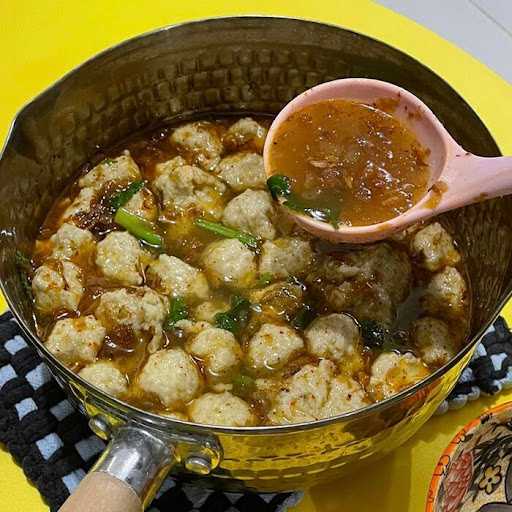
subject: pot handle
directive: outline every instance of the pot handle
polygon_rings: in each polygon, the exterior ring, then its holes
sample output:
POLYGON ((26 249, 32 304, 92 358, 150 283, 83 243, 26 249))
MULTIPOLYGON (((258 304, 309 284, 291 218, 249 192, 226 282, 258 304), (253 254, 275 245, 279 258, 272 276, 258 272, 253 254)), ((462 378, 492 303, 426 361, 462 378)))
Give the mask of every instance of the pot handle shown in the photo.
POLYGON ((59 512, 141 512, 150 503, 165 477, 175 462, 173 443, 164 440, 138 425, 126 424, 115 430, 112 438, 105 451, 95 465, 60 509, 59 512))
POLYGON ((60 512, 139 512, 144 509, 140 498, 131 487, 115 477, 103 472, 93 471, 84 478, 77 489, 68 499, 60 509, 60 512))

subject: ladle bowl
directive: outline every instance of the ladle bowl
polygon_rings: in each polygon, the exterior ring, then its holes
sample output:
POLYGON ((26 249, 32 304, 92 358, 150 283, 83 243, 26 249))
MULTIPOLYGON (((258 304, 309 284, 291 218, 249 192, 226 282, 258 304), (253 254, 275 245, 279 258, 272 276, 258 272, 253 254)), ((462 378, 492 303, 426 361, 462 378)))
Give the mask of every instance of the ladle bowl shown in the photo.
POLYGON ((322 83, 302 93, 287 104, 276 117, 269 130, 264 149, 264 160, 267 176, 274 173, 270 162, 273 142, 283 122, 296 112, 312 104, 322 101, 336 99, 357 101, 371 105, 383 100, 391 100, 394 110, 391 114, 413 132, 422 146, 429 151, 428 162, 431 173, 427 192, 420 201, 404 213, 384 222, 363 226, 350 226, 342 223, 336 228, 329 224, 290 210, 291 214, 299 225, 314 235, 334 242, 367 243, 381 240, 418 222, 450 210, 487 199, 512 193, 512 157, 483 158, 466 151, 456 142, 429 108, 418 98, 407 90, 388 82, 362 78, 349 78, 322 83))

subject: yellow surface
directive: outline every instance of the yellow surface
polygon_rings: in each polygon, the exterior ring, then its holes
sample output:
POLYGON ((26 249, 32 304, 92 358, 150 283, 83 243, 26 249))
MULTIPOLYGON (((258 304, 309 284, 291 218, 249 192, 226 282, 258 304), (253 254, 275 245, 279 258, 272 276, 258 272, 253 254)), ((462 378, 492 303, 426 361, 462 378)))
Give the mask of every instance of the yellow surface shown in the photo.
MULTIPOLYGON (((122 0, 55 1, 49 0, 0 0, 1 26, 0 43, 3 53, 0 63, 0 138, 4 137, 11 119, 21 105, 71 68, 97 52, 130 36, 165 25, 193 18, 234 14, 269 14, 310 18, 337 24, 381 39, 416 57, 446 79, 475 109, 490 129, 504 153, 512 154, 512 87, 475 59, 429 31, 402 17, 367 0, 260 0, 256 1, 204 0, 179 1, 152 0, 148 1, 122 0)), ((316 487, 307 492, 304 499, 294 512, 374 512, 417 512, 423 510, 429 480, 439 455, 459 427, 491 405, 512 399, 512 390, 497 397, 481 400, 463 409, 432 420, 409 442, 392 455, 359 474, 327 486, 316 487)), ((47 512, 37 493, 5 452, 0 451, 0 510, 12 512, 47 512)), ((508 306, 507 316, 512 320, 512 306, 508 306)))

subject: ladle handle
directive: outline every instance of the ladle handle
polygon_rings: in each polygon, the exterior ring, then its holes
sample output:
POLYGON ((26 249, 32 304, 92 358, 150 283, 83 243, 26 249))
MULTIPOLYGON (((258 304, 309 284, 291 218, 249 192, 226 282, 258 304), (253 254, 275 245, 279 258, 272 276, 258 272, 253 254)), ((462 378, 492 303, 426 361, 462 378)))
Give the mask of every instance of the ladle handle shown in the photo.
POLYGON ((116 429, 107 448, 98 461, 75 491, 61 507, 59 512, 141 512, 150 502, 175 461, 173 445, 163 440, 139 425, 127 424, 116 429))
POLYGON ((436 214, 469 204, 496 197, 512 194, 512 157, 506 157, 486 158, 462 152, 451 158, 438 182, 438 186, 442 181, 447 188, 443 193, 443 186, 439 187, 442 194, 438 205, 435 209, 436 214))

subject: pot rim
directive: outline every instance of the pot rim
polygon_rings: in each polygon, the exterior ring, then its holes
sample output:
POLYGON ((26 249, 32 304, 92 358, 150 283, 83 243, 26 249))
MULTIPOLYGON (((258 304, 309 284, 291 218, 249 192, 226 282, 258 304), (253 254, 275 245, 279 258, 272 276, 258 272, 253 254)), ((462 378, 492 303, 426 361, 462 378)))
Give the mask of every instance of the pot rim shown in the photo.
MULTIPOLYGON (((44 344, 31 330, 13 299, 7 293, 4 281, 0 278, 0 288, 11 312, 29 340, 43 356, 44 360, 49 360, 64 377, 66 381, 76 381, 92 396, 108 407, 113 407, 119 412, 126 409, 131 418, 136 417, 137 421, 159 428, 166 427, 171 428, 178 427, 191 429, 208 434, 222 433, 231 434, 256 435, 283 434, 316 429, 331 424, 348 420, 357 420, 386 409, 415 394, 421 389, 430 385, 456 365, 472 350, 495 319, 512 294, 512 285, 507 289, 489 318, 462 350, 446 364, 432 373, 427 378, 404 390, 390 397, 358 410, 351 411, 335 416, 314 421, 281 425, 248 427, 229 427, 214 425, 207 425, 164 417, 138 408, 111 396, 96 388, 69 369, 47 350, 44 344)), ((237 15, 200 18, 164 26, 129 38, 98 52, 70 70, 22 106, 15 115, 8 130, 0 155, 1 161, 10 142, 19 119, 30 106, 39 100, 56 87, 97 59, 134 42, 143 40, 151 36, 177 28, 218 21, 227 21, 236 19, 255 20, 267 19, 274 20, 288 20, 330 27, 368 39, 399 52, 428 70, 447 85, 472 110, 471 106, 440 76, 418 60, 399 49, 375 38, 338 25, 312 19, 283 16, 249 15, 237 15)), ((487 128, 482 120, 482 125, 487 128)))

